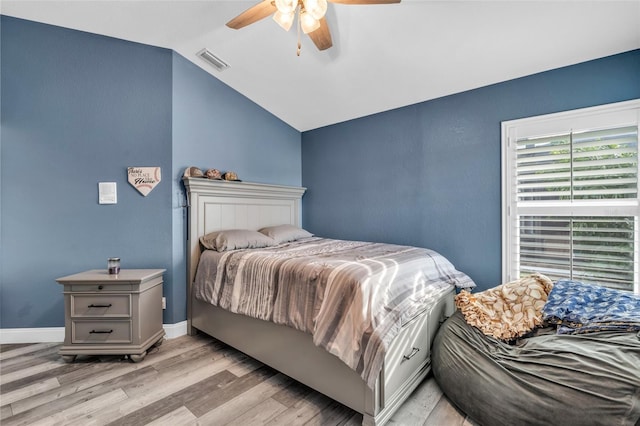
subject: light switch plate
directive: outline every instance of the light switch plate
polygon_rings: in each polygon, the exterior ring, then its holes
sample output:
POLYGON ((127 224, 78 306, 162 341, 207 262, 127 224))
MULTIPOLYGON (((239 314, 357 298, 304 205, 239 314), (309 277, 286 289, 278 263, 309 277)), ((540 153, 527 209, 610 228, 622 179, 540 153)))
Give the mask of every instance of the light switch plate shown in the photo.
POLYGON ((117 204, 117 189, 116 182, 99 182, 99 204, 117 204))

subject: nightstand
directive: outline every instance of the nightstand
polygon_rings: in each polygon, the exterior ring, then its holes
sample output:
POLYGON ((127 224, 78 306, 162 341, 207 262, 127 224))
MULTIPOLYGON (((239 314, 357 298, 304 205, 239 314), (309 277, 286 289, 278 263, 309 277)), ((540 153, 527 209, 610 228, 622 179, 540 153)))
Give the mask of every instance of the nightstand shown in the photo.
POLYGON ((133 362, 143 361, 149 347, 161 345, 165 333, 162 322, 162 286, 164 269, 122 269, 118 275, 109 275, 106 269, 88 271, 56 279, 56 281, 64 286, 65 314, 65 341, 59 352, 66 362, 74 362, 76 355, 128 355, 133 362))

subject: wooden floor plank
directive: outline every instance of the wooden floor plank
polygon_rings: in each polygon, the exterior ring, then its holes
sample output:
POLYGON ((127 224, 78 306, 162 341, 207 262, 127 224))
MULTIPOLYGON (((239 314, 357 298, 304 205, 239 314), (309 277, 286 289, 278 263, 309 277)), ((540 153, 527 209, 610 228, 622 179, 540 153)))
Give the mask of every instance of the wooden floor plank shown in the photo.
POLYGON ((28 366, 31 362, 31 366, 44 358, 54 357, 54 359, 58 357, 59 346, 55 345, 50 347, 35 351, 26 353, 19 356, 13 357, 0 361, 0 371, 6 373, 28 366))
POLYGON ((85 364, 81 363, 70 364, 74 369, 57 377, 62 384, 59 390, 40 394, 14 404, 14 415, 74 393, 80 393, 89 389, 88 393, 97 392, 95 387, 104 384, 105 389, 112 387, 119 382, 119 378, 129 375, 131 379, 149 378, 149 374, 136 374, 135 372, 147 368, 157 362, 176 353, 167 350, 161 355, 149 355, 146 359, 146 363, 135 364, 117 357, 110 357, 99 359, 85 364))
MULTIPOLYGON (((57 354, 62 344, 2 345, 0 366, 7 366, 6 373, 0 369, 0 421, 3 426, 62 425, 104 425, 108 424, 163 425, 221 425, 229 424, 353 426, 362 424, 362 415, 344 406, 206 335, 172 338, 149 353, 141 363, 133 363, 121 356, 84 356, 70 364, 63 363, 57 354)), ((428 376, 399 410, 389 419, 389 425, 416 426, 477 426, 452 406, 443 395, 432 376, 428 376)))
MULTIPOLYGON (((11 417, 13 414, 12 410, 10 405, 5 405, 0 407, 0 419, 11 417)), ((0 424, 2 424, 2 421, 0 420, 0 424)))
POLYGON ((287 407, 291 407, 310 394, 313 390, 307 386, 301 383, 296 381, 292 381, 290 385, 285 387, 273 396, 273 398, 287 407))
POLYGON ((185 360, 203 357, 213 359, 217 359, 230 353, 231 349, 222 343, 211 339, 203 339, 199 336, 193 339, 184 336, 180 338, 181 344, 174 347, 166 344, 161 346, 159 353, 160 356, 154 364, 157 371, 172 369, 174 365, 181 365, 185 360))
POLYGON ((250 373, 261 367, 264 364, 250 357, 245 355, 244 359, 240 362, 232 367, 230 370, 232 373, 239 377, 250 373))
POLYGON ((278 373, 253 387, 220 405, 213 407, 199 417, 201 425, 224 425, 233 421, 246 410, 249 410, 270 398, 276 393, 293 382, 293 379, 280 373, 278 373))
POLYGON ((0 385, 0 393, 3 394, 11 392, 21 388, 53 378, 56 378, 62 384, 62 377, 66 374, 75 370, 79 370, 83 368, 82 366, 75 364, 65 364, 43 371, 41 371, 31 375, 27 375, 20 379, 12 381, 8 383, 0 385))
POLYGON ((62 359, 55 359, 57 360, 47 361, 5 374, 4 371, 0 377, 0 384, 4 385, 5 384, 22 379, 26 377, 34 375, 40 373, 49 371, 56 368, 66 365, 62 359))
POLYGON ((166 397, 158 400, 115 420, 110 424, 121 426, 135 426, 159 419, 161 417, 168 415, 181 407, 185 407, 189 412, 193 413, 186 405, 193 400, 205 396, 213 392, 218 388, 233 381, 237 377, 225 369, 219 373, 198 382, 166 397))
POLYGON ((10 418, 3 420, 2 426, 25 426, 47 417, 50 413, 64 410, 89 400, 122 388, 122 386, 126 385, 132 381, 146 381, 150 375, 156 375, 157 373, 151 366, 143 369, 137 370, 127 375, 118 376, 110 380, 101 382, 91 387, 80 390, 71 385, 63 386, 57 389, 40 394, 12 404, 13 412, 14 415, 10 418))
POLYGON ((156 381, 143 383, 134 383, 124 388, 125 392, 132 396, 118 405, 106 406, 92 416, 84 418, 82 426, 95 425, 102 425, 107 424, 127 415, 155 402, 171 395, 200 381, 219 373, 223 371, 235 361, 230 357, 225 357, 211 362, 207 360, 202 366, 183 371, 175 377, 168 377, 160 383, 156 383, 156 381))
POLYGON ((56 378, 54 377, 41 382, 35 383, 13 391, 11 392, 3 393, 0 401, 0 405, 5 405, 14 403, 44 392, 59 388, 60 384, 56 378))
POLYGON ((151 352, 146 356, 144 362, 140 363, 133 363, 128 360, 118 356, 84 358, 72 364, 75 368, 67 373, 63 374, 59 377, 61 384, 74 383, 78 383, 81 389, 92 386, 101 379, 108 380, 115 377, 132 372, 150 365, 157 366, 164 362, 172 362, 176 359, 195 350, 200 347, 210 344, 212 340, 206 341, 199 339, 182 339, 174 344, 162 344, 162 349, 151 352))
POLYGON ((95 362, 83 363, 73 363, 78 368, 84 368, 84 371, 73 371, 58 377, 63 384, 58 390, 39 394, 13 404, 13 415, 27 411, 31 412, 16 418, 26 422, 35 418, 41 418, 46 409, 34 409, 44 404, 51 404, 52 408, 59 409, 65 408, 64 404, 75 404, 80 399, 93 397, 110 391, 116 388, 138 382, 151 382, 153 377, 159 373, 152 367, 167 360, 173 362, 173 358, 178 358, 188 363, 189 359, 182 359, 183 352, 192 353, 191 349, 208 345, 210 341, 203 341, 196 339, 192 342, 197 346, 187 344, 179 345, 163 345, 164 351, 147 355, 144 362, 135 364, 116 356, 96 358, 95 362))
POLYGON ((32 345, 34 345, 31 343, 17 343, 13 344, 1 344, 0 347, 0 353, 25 347, 32 345))
MULTIPOLYGON (((335 426, 361 426, 362 424, 363 419, 363 415, 359 413, 354 413, 351 417, 344 422, 335 426)), ((402 411, 402 408, 400 408, 400 411, 402 411)))
POLYGON ((277 374, 276 371, 266 366, 263 366, 250 373, 236 379, 213 391, 207 396, 201 395, 197 398, 185 403, 185 406, 198 417, 208 412, 212 408, 224 404, 238 395, 243 393, 277 374))
POLYGON ((92 416, 104 406, 116 405, 126 400, 128 396, 120 389, 118 389, 90 400, 53 414, 39 421, 32 423, 33 426, 43 426, 62 425, 67 426, 84 424, 84 419, 92 416))
MULTIPOLYGON (((349 421, 354 416, 355 412, 351 409, 335 401, 330 401, 329 406, 318 413, 304 424, 306 426, 343 425, 349 421)), ((360 424, 362 421, 362 416, 360 416, 360 424)))
POLYGON ((225 425, 232 426, 259 426, 263 425, 282 413, 288 408, 270 397, 269 399, 265 400, 259 404, 245 411, 241 415, 225 425))
POLYGON ((332 401, 324 395, 317 392, 311 392, 305 397, 294 404, 282 413, 264 424, 271 426, 290 425, 294 424, 303 425, 308 422, 324 409, 329 406, 332 401))
POLYGON ((197 419, 186 407, 182 406, 155 420, 143 423, 147 426, 165 426, 169 425, 173 426, 192 425, 197 424, 197 419))
POLYGON ((0 345, 1 348, 0 353, 0 362, 11 358, 20 357, 27 354, 44 350, 48 348, 57 348, 61 345, 58 343, 36 343, 32 344, 9 344, 0 345))
MULTIPOLYGON (((390 420, 389 424, 398 426, 411 425, 421 425, 425 420, 428 415, 436 406, 442 397, 442 393, 434 379, 423 381, 414 391, 412 397, 405 402, 406 409, 399 412, 390 420)), ((431 373, 428 377, 432 378, 431 373)))
POLYGON ((440 426, 444 425, 453 426, 463 426, 464 418, 448 401, 446 397, 442 396, 423 424, 423 426, 440 426))
POLYGON ((232 352, 228 352, 228 356, 220 356, 221 352, 215 350, 215 347, 207 345, 196 350, 181 354, 165 361, 171 362, 171 368, 167 368, 156 365, 151 365, 158 373, 155 377, 144 382, 133 382, 124 388, 127 393, 131 398, 144 397, 148 396, 149 391, 158 392, 158 388, 162 388, 166 387, 171 383, 178 387, 182 383, 187 383, 182 387, 172 388, 173 392, 178 392, 183 388, 199 381, 194 374, 195 371, 202 371, 204 375, 199 378, 201 380, 224 370, 237 361, 232 352), (181 362, 173 362, 177 360, 181 362))

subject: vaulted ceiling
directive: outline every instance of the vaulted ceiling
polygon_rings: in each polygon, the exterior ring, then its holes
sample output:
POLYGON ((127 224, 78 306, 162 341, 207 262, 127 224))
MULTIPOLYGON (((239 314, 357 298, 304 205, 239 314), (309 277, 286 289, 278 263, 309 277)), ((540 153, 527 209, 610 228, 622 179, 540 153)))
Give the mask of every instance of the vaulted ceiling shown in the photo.
POLYGON ((117 1, 47 0, 1 0, 0 12, 7 15, 171 49, 185 57, 298 130, 303 131, 539 72, 640 48, 640 0, 617 1, 549 0, 512 0, 508 1, 460 0, 432 1, 404 0, 398 5, 347 5, 330 3, 326 17, 333 37, 333 48, 319 52, 309 38, 303 35, 301 56, 296 56, 297 34, 295 28, 286 33, 270 17, 237 31, 226 27, 225 23, 259 1, 121 0, 117 1), (196 55, 205 47, 231 66, 220 73, 196 55))

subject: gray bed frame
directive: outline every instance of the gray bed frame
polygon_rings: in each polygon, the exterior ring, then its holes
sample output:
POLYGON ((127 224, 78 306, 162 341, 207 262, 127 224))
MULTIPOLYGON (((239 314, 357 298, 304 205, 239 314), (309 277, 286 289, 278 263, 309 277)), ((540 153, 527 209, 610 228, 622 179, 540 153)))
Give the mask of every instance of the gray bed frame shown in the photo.
POLYGON ((385 357, 384 366, 373 389, 369 388, 364 380, 335 356, 314 345, 311 336, 291 328, 229 312, 194 298, 191 290, 201 251, 198 237, 213 231, 227 229, 258 229, 262 227, 283 224, 301 225, 301 200, 306 188, 241 182, 231 182, 185 177, 183 181, 188 194, 188 306, 188 333, 195 334, 198 330, 214 337, 362 414, 364 425, 380 425, 385 423, 427 375, 431 368, 430 347, 440 323, 453 312, 453 291, 406 324, 390 346, 385 357))

